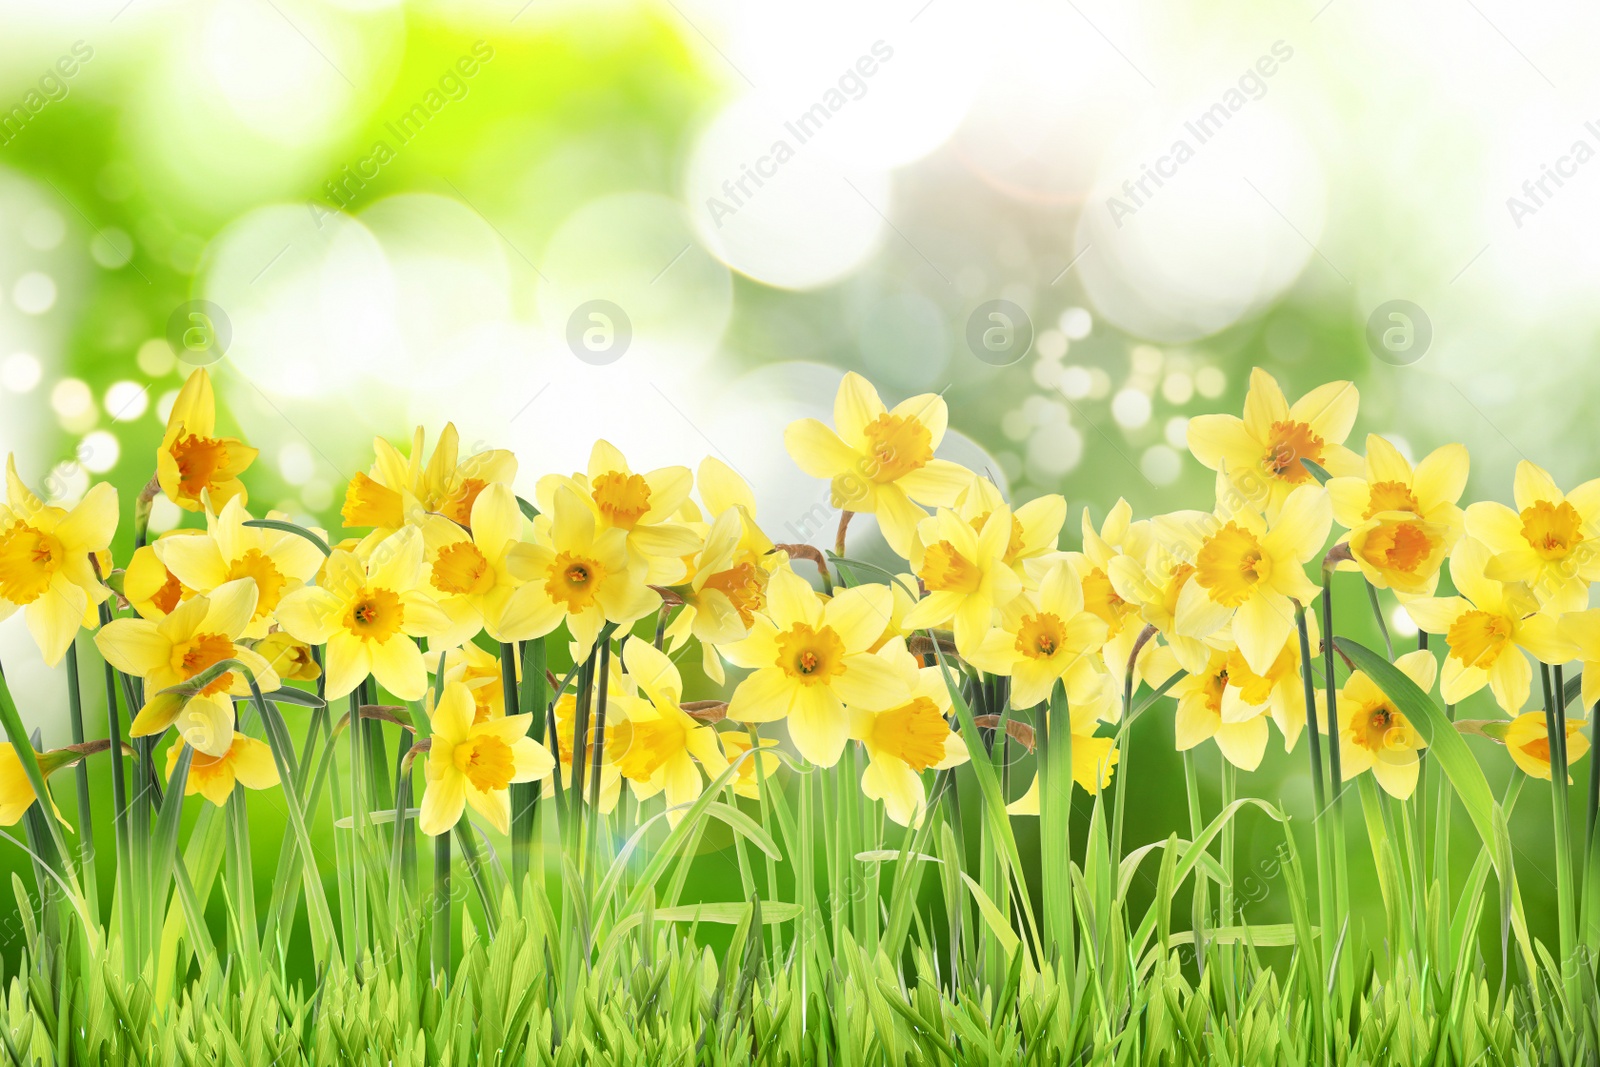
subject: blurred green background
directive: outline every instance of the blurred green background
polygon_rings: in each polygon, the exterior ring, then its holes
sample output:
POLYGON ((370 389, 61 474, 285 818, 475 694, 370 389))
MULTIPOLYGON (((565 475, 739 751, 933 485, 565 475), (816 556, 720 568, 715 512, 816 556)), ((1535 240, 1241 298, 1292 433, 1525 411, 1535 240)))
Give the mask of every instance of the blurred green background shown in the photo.
MULTIPOLYGON (((1363 393, 1356 435, 1382 431, 1415 457, 1450 439, 1473 448, 1471 497, 1508 499, 1511 466, 1528 456, 1569 484, 1593 473, 1597 430, 1592 419, 1596 202, 1592 175, 1569 165, 1577 141, 1600 143, 1580 104, 1595 76, 1573 28, 1597 17, 1568 3, 1532 14, 1496 4, 1392 10, 1350 0, 1308 4, 1001 3, 775 4, 255 0, 211 3, 109 2, 9 8, 0 18, 0 439, 30 482, 65 502, 105 478, 130 500, 149 477, 165 414, 190 364, 212 358, 225 421, 263 451, 247 478, 254 506, 335 528, 345 480, 370 461, 370 438, 457 422, 465 448, 514 447, 525 492, 542 471, 580 469, 596 435, 616 441, 639 468, 720 455, 756 485, 762 520, 778 541, 832 542, 824 494, 783 455, 780 429, 791 418, 827 412, 842 369, 864 372, 889 398, 942 391, 951 405, 950 457, 987 471, 1018 500, 1057 491, 1097 523, 1120 495, 1141 515, 1211 504, 1212 478, 1183 449, 1187 416, 1240 407, 1250 366, 1267 366, 1294 396, 1326 380, 1352 377, 1363 393), (1414 340, 1386 348, 1368 335, 1396 300, 1405 300, 1414 340), (1012 330, 986 349, 984 329, 1012 330)), ((1166 712, 1147 716, 1133 739, 1132 842, 1187 829, 1181 776, 1166 712)), ((29 721, 52 745, 66 742, 64 674, 41 667, 17 617, 0 625, 0 657, 29 721)), ((1550 926, 1548 797, 1530 789, 1512 827, 1536 933, 1550 926)), ((1304 754, 1277 747, 1241 788, 1310 816, 1304 754)), ((1267 859, 1277 842, 1268 821, 1250 815, 1240 839, 1244 863, 1267 859)), ((1377 640, 1358 587, 1341 596, 1341 631, 1377 640)), ((705 892, 717 894, 733 859, 710 841, 705 892)), ((1498 789, 1510 774, 1505 754, 1473 738, 1498 789)), ((263 800, 259 870, 269 871, 278 840, 263 800)), ((1284 922, 1288 905, 1273 887, 1250 914, 1284 922)), ((1199 759, 1214 803, 1218 757, 1209 745, 1199 759)), ((195 521, 162 503, 154 529, 195 521)), ((1495 714, 1482 697, 1463 716, 1495 714)))

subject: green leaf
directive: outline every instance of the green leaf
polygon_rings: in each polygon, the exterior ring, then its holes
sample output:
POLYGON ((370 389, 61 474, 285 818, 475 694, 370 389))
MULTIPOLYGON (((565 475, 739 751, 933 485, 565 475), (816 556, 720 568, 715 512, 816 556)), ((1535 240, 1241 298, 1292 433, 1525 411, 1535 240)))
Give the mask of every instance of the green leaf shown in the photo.
POLYGON ((516 498, 519 508, 526 519, 531 522, 538 517, 539 513, 536 507, 531 503, 519 495, 516 498))
POLYGON ((318 547, 325 556, 330 556, 332 549, 324 539, 312 531, 299 525, 282 520, 270 519, 252 519, 244 522, 243 526, 258 528, 271 529, 297 535, 309 541, 318 547))
POLYGON ((961 872, 960 877, 972 895, 987 926, 1000 943, 1007 959, 1010 960, 1021 946, 1021 941, 1002 912, 980 885, 964 872, 961 872))

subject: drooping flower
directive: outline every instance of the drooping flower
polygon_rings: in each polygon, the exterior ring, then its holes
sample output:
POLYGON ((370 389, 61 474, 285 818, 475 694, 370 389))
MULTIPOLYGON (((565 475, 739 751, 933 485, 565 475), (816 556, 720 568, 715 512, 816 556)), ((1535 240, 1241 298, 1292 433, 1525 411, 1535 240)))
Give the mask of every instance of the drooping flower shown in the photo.
POLYGON ((1321 555, 1333 519, 1326 491, 1314 484, 1295 487, 1284 498, 1275 518, 1270 523, 1249 506, 1230 511, 1225 505, 1203 521, 1193 556, 1194 571, 1179 595, 1175 620, 1178 633, 1205 640, 1231 622, 1233 639, 1253 670, 1260 674, 1268 671, 1294 627, 1295 603, 1310 604, 1321 588, 1307 578, 1303 565, 1321 555))
MULTIPOLYGON (((252 638, 265 637, 272 624, 275 612, 284 597, 313 578, 325 559, 316 545, 294 533, 244 525, 251 519, 241 496, 235 496, 217 513, 206 512, 207 530, 204 534, 159 538, 152 546, 159 560, 182 587, 205 593, 229 581, 247 578, 254 580, 258 594, 254 616, 244 636, 252 638)), ((270 517, 287 518, 274 512, 270 517)))
POLYGON ((1504 583, 1488 578, 1485 572, 1491 561, 1490 548, 1470 536, 1461 540, 1450 560, 1450 575, 1460 595, 1407 601, 1404 607, 1420 629, 1432 634, 1444 634, 1448 648, 1440 678, 1440 695, 1446 704, 1455 704, 1488 685, 1503 710, 1516 715, 1527 701, 1533 673, 1524 651, 1545 663, 1560 664, 1571 658, 1575 650, 1561 634, 1557 618, 1541 610, 1532 593, 1522 583, 1504 583))
POLYGON ((565 620, 579 656, 586 658, 605 622, 627 625, 658 609, 661 597, 645 583, 646 564, 627 549, 627 531, 615 526, 600 530, 593 510, 572 489, 562 486, 555 491, 549 512, 540 515, 534 526, 534 542, 519 549, 509 559, 510 574, 531 589, 533 615, 526 632, 529 638, 545 635, 565 620))
POLYGON ((623 720, 608 728, 606 744, 618 773, 627 781, 636 799, 643 800, 664 793, 668 823, 675 826, 685 813, 683 807, 692 803, 704 792, 704 778, 716 779, 728 766, 714 729, 700 722, 682 710, 682 680, 676 667, 666 655, 645 641, 629 640, 623 645, 622 658, 627 677, 638 686, 639 695, 627 695, 621 700, 627 712, 623 720))
POLYGON ((424 461, 425 433, 420 425, 414 432, 410 456, 404 458, 388 441, 380 437, 374 440, 375 462, 369 473, 357 473, 348 485, 342 512, 345 528, 373 528, 372 540, 381 540, 404 525, 418 523, 426 514, 437 514, 464 526, 469 525, 473 503, 488 484, 511 484, 518 468, 514 455, 506 450, 488 450, 460 459, 458 432, 452 423, 445 426, 432 454, 424 461))
POLYGON ((196 694, 165 692, 229 658, 248 666, 263 693, 278 689, 280 681, 269 661, 241 642, 256 605, 256 589, 252 579, 245 578, 222 584, 207 595, 198 595, 180 604, 163 619, 123 618, 107 623, 96 635, 96 643, 108 662, 126 674, 144 679, 146 702, 131 723, 130 737, 154 736, 175 724, 186 742, 199 751, 216 757, 225 754, 234 734, 235 718, 232 698, 251 696, 248 679, 239 671, 226 670, 196 694))
MULTIPOLYGON (((221 806, 226 803, 237 784, 253 790, 270 789, 281 782, 269 745, 235 731, 231 736, 231 744, 219 755, 211 755, 196 749, 192 756, 185 786, 185 797, 200 793, 214 805, 221 806)), ((185 746, 180 741, 170 747, 167 754, 166 771, 169 781, 185 746)))
MULTIPOLYGON (((1420 734, 1388 697, 1364 672, 1354 671, 1338 693, 1337 712, 1333 722, 1338 732, 1343 780, 1348 781, 1369 769, 1385 791, 1397 799, 1408 800, 1416 786, 1419 768, 1419 752, 1427 746, 1420 734)), ((1425 692, 1431 692, 1437 673, 1437 662, 1429 651, 1419 650, 1399 657, 1394 664, 1425 692)))
POLYGON ((278 608, 278 623, 291 635, 310 644, 326 644, 326 697, 331 700, 346 696, 370 675, 399 700, 420 700, 427 689, 427 669, 414 637, 435 637, 449 628, 449 619, 423 589, 423 540, 416 527, 405 527, 375 545, 367 559, 338 548, 325 560, 317 586, 303 586, 284 597, 278 608))
POLYGON ((869 761, 861 775, 861 786, 867 798, 884 802, 886 816, 901 826, 920 826, 926 805, 926 788, 921 772, 930 769, 943 769, 964 763, 970 757, 964 740, 949 727, 953 703, 940 666, 920 667, 901 639, 896 639, 880 653, 903 677, 903 687, 910 696, 905 703, 878 712, 850 707, 850 737, 862 743, 869 761))
POLYGON ((437 706, 430 708, 431 740, 425 768, 426 783, 417 826, 426 834, 436 837, 454 827, 469 804, 503 834, 509 831, 511 811, 509 793, 510 784, 542 780, 550 774, 555 762, 545 747, 526 735, 532 714, 519 714, 475 722, 473 698, 463 684, 446 682, 437 706))
POLYGON ((1104 620, 1086 610, 1081 580, 1071 562, 1058 559, 1044 576, 1037 593, 1025 593, 1011 601, 1001 613, 1001 620, 967 658, 983 671, 1011 677, 1011 706, 1023 711, 1045 700, 1058 679, 1064 681, 1071 706, 1092 704, 1110 716, 1117 698, 1116 688, 1099 655, 1107 630, 1104 620))
MULTIPOLYGON (((138 614, 146 619, 157 620, 166 616, 182 601, 193 597, 197 591, 182 583, 159 558, 154 545, 144 545, 135 550, 123 574, 123 595, 138 614)), ((175 530, 163 535, 159 540, 179 536, 204 536, 200 530, 175 530)))
POLYGON ((917 526, 927 514, 917 504, 949 508, 972 481, 972 473, 955 463, 933 457, 947 431, 948 411, 942 396, 922 393, 888 410, 871 384, 854 372, 844 375, 834 405, 834 429, 813 418, 792 422, 784 433, 787 449, 798 466, 810 476, 830 479, 832 507, 875 516, 891 549, 908 557, 917 526))
POLYGON ((1456 503, 1465 486, 1469 468, 1468 451, 1458 443, 1442 446, 1413 467, 1390 442, 1376 435, 1368 435, 1364 477, 1333 477, 1326 483, 1336 521, 1350 531, 1346 539, 1354 561, 1374 588, 1394 588, 1398 593, 1432 595, 1443 562, 1463 533, 1463 513, 1456 503))
POLYGON ((1242 419, 1229 414, 1199 415, 1189 420, 1187 433, 1190 450, 1205 467, 1226 473, 1245 505, 1272 520, 1296 488, 1315 485, 1314 477, 1301 461, 1310 460, 1336 476, 1357 476, 1361 469, 1360 459, 1343 444, 1354 424, 1360 399, 1356 386, 1345 380, 1320 385, 1290 406, 1276 380, 1262 368, 1253 369, 1242 419))
POLYGON ((905 698, 903 677, 890 662, 868 651, 876 641, 890 615, 892 596, 882 585, 858 586, 843 590, 826 602, 790 568, 775 571, 769 583, 767 613, 755 617, 749 637, 725 647, 724 653, 732 663, 755 670, 734 689, 727 716, 738 722, 766 722, 786 718, 791 737, 803 757, 825 767, 836 763, 849 735, 845 704, 876 712, 895 706, 905 698))
POLYGON ((1002 609, 1018 595, 1022 587, 1020 579, 1003 558, 1012 530, 1012 516, 1009 508, 1001 504, 987 516, 978 530, 944 507, 920 525, 913 546, 912 565, 927 592, 907 614, 902 624, 909 629, 937 627, 952 622, 957 649, 969 657, 987 635, 997 609, 1002 609))
MULTIPOLYGON (((1546 713, 1540 710, 1522 713, 1505 726, 1503 739, 1508 752, 1517 766, 1530 776, 1548 781, 1554 776, 1549 741, 1549 730, 1546 713)), ((1569 768, 1589 751, 1589 741, 1582 731, 1586 720, 1568 718, 1565 723, 1566 735, 1567 761, 1569 768)), ((1569 773, 1568 785, 1572 780, 1569 773)))
POLYGON ((1487 545, 1491 557, 1484 574, 1492 580, 1525 583, 1548 611, 1580 611, 1588 606, 1589 584, 1600 578, 1600 526, 1600 479, 1589 480, 1564 494, 1545 470, 1525 460, 1518 464, 1514 481, 1515 510, 1492 500, 1471 504, 1466 511, 1467 534, 1487 545))
POLYGON ((700 540, 693 530, 674 520, 679 510, 688 499, 693 486, 693 474, 683 466, 664 467, 642 474, 634 472, 621 452, 607 441, 599 440, 593 446, 586 474, 573 476, 547 475, 539 480, 536 492, 541 511, 551 511, 562 488, 568 490, 592 509, 599 531, 622 530, 629 553, 645 564, 648 584, 673 585, 683 580, 686 571, 684 558, 700 548, 700 540))
MULTIPOLYGON (((11 742, 0 742, 0 825, 11 826, 20 821, 37 798, 34 789, 11 742)), ((51 773, 76 761, 65 749, 46 753, 35 753, 42 774, 48 783, 51 773)), ((52 800, 52 807, 60 820, 61 814, 52 800)))
POLYGON ((316 660, 311 646, 281 630, 276 630, 253 644, 254 650, 267 661, 281 681, 314 681, 321 677, 322 669, 316 660))
POLYGON ((237 497, 244 504, 249 496, 239 476, 252 464, 259 452, 236 438, 217 436, 215 398, 208 372, 200 367, 190 375, 174 403, 157 457, 157 481, 167 498, 184 510, 219 509, 237 497))
POLYGON ((48 667, 58 664, 81 627, 95 625, 94 609, 110 595, 96 574, 91 558, 108 550, 118 520, 116 489, 105 483, 95 484, 72 510, 45 504, 25 487, 16 471, 14 457, 7 457, 7 504, 0 507, 0 621, 22 609, 30 633, 48 667))

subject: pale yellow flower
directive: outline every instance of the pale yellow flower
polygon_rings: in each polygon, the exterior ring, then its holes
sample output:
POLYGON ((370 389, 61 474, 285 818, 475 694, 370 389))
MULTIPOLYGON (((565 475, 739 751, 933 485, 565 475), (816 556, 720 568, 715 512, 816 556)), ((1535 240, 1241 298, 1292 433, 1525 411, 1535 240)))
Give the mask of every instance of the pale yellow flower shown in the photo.
POLYGON ((424 462, 424 428, 416 427, 409 458, 400 455, 393 445, 381 437, 374 439, 376 459, 370 473, 359 473, 350 481, 342 510, 345 528, 373 528, 372 540, 380 540, 404 525, 418 523, 428 513, 438 514, 464 526, 470 524, 473 503, 486 486, 499 483, 509 486, 516 476, 516 457, 507 450, 486 450, 463 459, 459 458, 459 435, 453 423, 445 426, 432 454, 424 462))
POLYGON ((902 676, 908 699, 903 703, 880 712, 850 707, 850 737, 862 743, 869 761, 861 775, 861 786, 867 798, 884 802, 886 816, 901 826, 921 826, 926 803, 926 788, 921 772, 930 769, 943 769, 967 762, 969 755, 964 740, 951 729, 952 699, 939 666, 921 667, 898 638, 880 653, 902 676))
MULTIPOLYGON (((1342 778, 1347 781, 1370 769, 1380 786, 1396 799, 1408 799, 1415 789, 1419 772, 1419 752, 1427 746, 1421 735, 1387 696, 1364 672, 1354 671, 1338 693, 1336 724, 1341 757, 1342 778)), ((1431 691, 1437 674, 1437 662, 1429 651, 1420 650, 1401 656, 1394 664, 1424 692, 1431 691)))
MULTIPOLYGON (((235 732, 228 747, 219 755, 211 755, 196 749, 192 757, 185 785, 185 796, 201 794, 214 805, 223 806, 237 785, 256 790, 272 788, 281 782, 271 750, 266 743, 235 732)), ((169 781, 185 746, 181 742, 171 746, 167 754, 166 771, 169 781)))
POLYGON ((1346 538, 1354 561, 1372 585, 1406 594, 1432 595, 1444 560, 1463 533, 1463 513, 1456 503, 1466 484, 1469 467, 1468 451, 1459 444, 1444 445, 1423 459, 1414 469, 1392 444, 1377 435, 1368 436, 1364 477, 1329 478, 1327 487, 1336 521, 1350 531, 1346 538))
POLYGON ((462 683, 446 683, 437 707, 430 708, 431 738, 425 769, 426 783, 418 821, 419 829, 432 837, 447 832, 459 822, 467 804, 484 816, 502 835, 509 832, 511 811, 509 795, 510 784, 537 781, 549 776, 555 762, 545 747, 526 735, 533 715, 521 714, 476 721, 473 698, 462 683))
POLYGON ((157 480, 165 496, 184 510, 199 511, 207 506, 218 510, 234 498, 247 503, 248 493, 239 478, 259 453, 236 438, 216 436, 215 396, 207 371, 202 367, 191 374, 180 391, 169 416, 164 438, 157 454, 157 480))
POLYGON ((1589 605, 1589 584, 1600 578, 1600 479, 1592 479, 1564 494, 1545 470, 1525 460, 1518 464, 1514 481, 1515 511, 1495 501, 1479 501, 1466 509, 1467 534, 1487 545, 1491 556, 1484 573, 1490 580, 1525 583, 1548 611, 1580 611, 1589 605))

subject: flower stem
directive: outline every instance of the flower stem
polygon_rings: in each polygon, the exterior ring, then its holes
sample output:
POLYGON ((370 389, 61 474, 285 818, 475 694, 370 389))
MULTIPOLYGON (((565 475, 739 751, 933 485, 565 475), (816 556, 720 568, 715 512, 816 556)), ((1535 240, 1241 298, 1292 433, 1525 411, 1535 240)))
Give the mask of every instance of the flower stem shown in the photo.
MULTIPOLYGON (((77 815, 80 837, 79 860, 89 916, 95 923, 100 921, 100 909, 98 883, 95 871, 96 847, 92 823, 91 800, 87 760, 80 760, 75 770, 78 805, 77 815)), ((74 745, 85 744, 85 736, 78 660, 75 640, 67 647, 66 660, 71 733, 74 745)))
POLYGON ((434 903, 431 932, 432 936, 432 974, 436 987, 442 987, 448 983, 451 969, 451 837, 448 831, 434 837, 434 903))
POLYGON ((596 703, 589 799, 589 823, 582 868, 587 879, 592 874, 598 861, 595 856, 600 807, 601 777, 606 736, 607 694, 609 680, 611 653, 610 639, 608 635, 602 639, 599 657, 599 673, 596 703))
POLYGON ((1296 605, 1296 621, 1300 644, 1304 700, 1306 709, 1308 742, 1315 809, 1314 836, 1317 866, 1319 922, 1325 951, 1331 951, 1334 934, 1334 895, 1331 884, 1328 832, 1322 818, 1327 809, 1327 788, 1321 750, 1321 742, 1316 712, 1315 683, 1310 668, 1311 654, 1308 628, 1304 605, 1296 605))
POLYGON ((1575 975, 1569 966, 1575 949, 1576 933, 1572 880, 1573 876, 1569 790, 1564 703, 1559 697, 1562 688, 1561 667, 1553 668, 1541 663, 1541 674, 1546 708, 1547 738, 1550 751, 1552 794, 1557 867, 1557 885, 1560 957, 1563 973, 1568 975, 1569 994, 1575 991, 1575 975))

